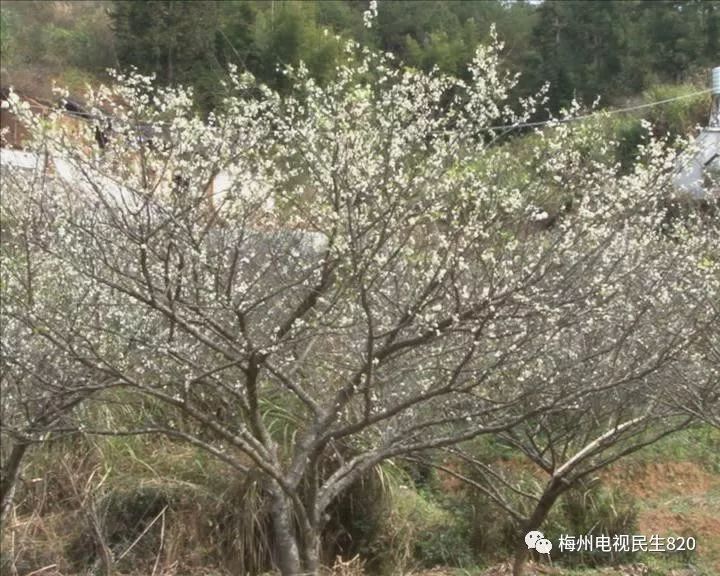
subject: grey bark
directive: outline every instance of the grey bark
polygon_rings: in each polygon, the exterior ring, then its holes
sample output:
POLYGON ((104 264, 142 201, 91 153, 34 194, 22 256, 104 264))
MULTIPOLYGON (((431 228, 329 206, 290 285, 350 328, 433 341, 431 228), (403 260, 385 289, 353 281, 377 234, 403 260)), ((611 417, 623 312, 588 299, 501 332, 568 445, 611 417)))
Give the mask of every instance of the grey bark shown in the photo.
POLYGON ((276 551, 275 562, 282 576, 296 576, 302 573, 301 562, 289 502, 281 487, 274 483, 270 488, 272 527, 276 551))
POLYGON ((8 458, 0 473, 0 527, 4 524, 6 516, 12 507, 17 481, 20 471, 23 458, 30 444, 22 442, 15 442, 8 458))

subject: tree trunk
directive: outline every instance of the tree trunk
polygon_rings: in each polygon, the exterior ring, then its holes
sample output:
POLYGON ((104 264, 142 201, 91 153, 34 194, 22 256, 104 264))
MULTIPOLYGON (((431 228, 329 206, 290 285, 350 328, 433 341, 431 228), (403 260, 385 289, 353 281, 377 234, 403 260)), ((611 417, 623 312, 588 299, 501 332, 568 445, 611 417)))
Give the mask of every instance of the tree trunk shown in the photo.
POLYGON ((525 523, 520 542, 516 549, 513 567, 513 576, 523 576, 525 564, 529 552, 524 540, 524 537, 527 532, 538 530, 546 518, 557 499, 567 488, 559 479, 553 479, 548 485, 535 508, 529 520, 525 523))
POLYGON ((301 556, 304 573, 309 574, 317 574, 320 567, 320 529, 317 522, 312 523, 301 527, 302 534, 301 535, 302 544, 301 549, 301 556))
POLYGON ((7 461, 0 472, 0 526, 4 524, 5 518, 12 506, 18 476, 19 476, 22 461, 29 445, 26 443, 19 442, 14 444, 7 461))
POLYGON ((275 546, 275 556, 274 561, 282 576, 296 576, 302 573, 300 558, 295 532, 288 499, 280 487, 273 483, 270 489, 272 526, 275 546))

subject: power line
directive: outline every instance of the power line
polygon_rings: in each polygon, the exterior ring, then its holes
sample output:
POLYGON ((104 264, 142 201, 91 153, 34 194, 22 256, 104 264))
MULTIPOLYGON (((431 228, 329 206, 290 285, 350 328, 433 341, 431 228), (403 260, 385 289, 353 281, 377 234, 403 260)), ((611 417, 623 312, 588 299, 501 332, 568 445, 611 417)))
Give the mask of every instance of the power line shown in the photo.
POLYGON ((559 124, 588 119, 597 116, 626 113, 657 106, 685 99, 692 98, 709 93, 711 89, 706 89, 696 92, 645 104, 609 110, 601 110, 586 114, 562 119, 552 119, 516 124, 493 126, 486 128, 487 131, 509 129, 532 127, 536 127, 549 124, 559 124))
MULTIPOLYGON (((600 110, 582 115, 565 118, 554 118, 538 121, 491 126, 484 128, 479 132, 510 130, 562 124, 589 119, 598 116, 604 116, 632 112, 667 104, 673 102, 696 97, 710 93, 712 89, 706 89, 695 92, 644 104, 609 110, 600 110)), ((106 114, 92 114, 88 112, 75 112, 64 110, 64 114, 86 120, 90 119, 111 121, 116 120, 117 116, 106 114)), ((143 128, 162 127, 171 126, 170 122, 159 121, 142 124, 143 128)), ((52 107, 30 103, 29 109, 46 110, 52 107)), ((449 133, 449 131, 430 131, 432 133, 440 134, 449 133)))

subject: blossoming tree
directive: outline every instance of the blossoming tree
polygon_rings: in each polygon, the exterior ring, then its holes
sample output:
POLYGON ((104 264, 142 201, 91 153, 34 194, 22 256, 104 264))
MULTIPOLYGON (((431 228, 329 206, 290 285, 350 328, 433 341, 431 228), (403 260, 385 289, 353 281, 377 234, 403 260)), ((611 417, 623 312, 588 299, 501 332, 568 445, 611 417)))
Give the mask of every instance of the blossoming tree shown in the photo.
POLYGON ((563 124, 537 136, 522 158, 496 144, 507 129, 492 126, 520 123, 534 112, 536 100, 508 101, 515 79, 500 71, 498 44, 477 50, 468 81, 399 67, 391 57, 348 45, 348 62, 327 85, 319 86, 303 68, 288 71, 295 89, 284 98, 245 75, 232 74, 223 106, 204 120, 195 116, 188 91, 155 87, 150 79, 131 74, 88 96, 97 118, 109 111, 112 130, 106 150, 90 153, 74 145, 52 121, 37 119, 14 100, 35 137, 34 146, 67 166, 64 178, 35 170, 3 194, 4 254, 12 263, 25 244, 26 264, 3 269, 3 317, 25 328, 27 340, 12 353, 25 363, 34 347, 49 346, 61 359, 56 368, 87 369, 97 383, 124 387, 165 406, 135 430, 106 430, 85 422, 86 432, 164 434, 209 451, 241 473, 260 476, 271 506, 277 566, 284 575, 318 571, 321 531, 328 507, 347 487, 383 460, 514 428, 528 419, 578 406, 652 370, 664 352, 681 357, 686 343, 707 325, 694 291, 717 292, 717 263, 704 260, 709 235, 690 226, 672 243, 662 231, 664 211, 658 192, 668 183, 668 155, 654 142, 633 174, 622 175, 601 156, 609 146, 590 129, 580 133, 563 124), (678 306, 667 326, 644 319, 671 303, 678 306), (29 277, 45 296, 26 300, 29 277), (672 271, 675 267, 693 273, 686 286, 672 271), (21 235, 19 222, 32 222, 33 234, 21 235), (606 341, 592 323, 613 330, 606 341), (560 195, 566 208, 548 215, 560 195), (675 300, 676 290, 687 290, 688 298, 675 300), (586 146, 599 146, 597 158, 586 146))
MULTIPOLYGON (((714 329, 708 332, 705 337, 699 340, 693 351, 693 362, 683 370, 677 370, 675 376, 677 384, 673 390, 669 390, 666 399, 668 405, 679 409, 701 421, 720 429, 720 347, 717 336, 720 332, 719 319, 714 329)), ((716 318, 718 318, 718 304, 717 300, 708 302, 708 309, 714 309, 716 318)))

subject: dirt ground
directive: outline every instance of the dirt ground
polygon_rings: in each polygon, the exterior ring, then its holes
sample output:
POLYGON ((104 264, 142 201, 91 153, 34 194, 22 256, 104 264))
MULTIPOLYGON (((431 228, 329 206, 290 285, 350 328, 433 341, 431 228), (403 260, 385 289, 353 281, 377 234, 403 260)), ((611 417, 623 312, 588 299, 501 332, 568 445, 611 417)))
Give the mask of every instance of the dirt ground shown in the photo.
POLYGON ((640 533, 647 534, 694 536, 697 540, 697 557, 717 574, 720 575, 720 475, 708 472, 696 463, 690 462, 664 462, 662 463, 651 463, 626 470, 629 476, 624 482, 624 488, 639 498, 642 505, 639 518, 640 533))
MULTIPOLYGON (((696 556, 688 566, 675 568, 670 560, 663 566, 664 559, 659 561, 659 565, 650 566, 642 562, 635 564, 581 571, 565 569, 544 564, 528 564, 525 576, 566 576, 570 575, 601 576, 720 576, 720 474, 710 472, 694 461, 659 461, 655 462, 632 462, 617 466, 603 474, 603 480, 610 485, 620 487, 637 498, 639 506, 639 534, 667 536, 693 536, 697 542, 696 556)), ((472 576, 512 576, 511 563, 505 562, 472 574, 472 576)), ((440 568, 415 573, 413 576, 471 576, 469 572, 440 568)), ((454 479, 448 477, 448 488, 453 488, 454 479)))

